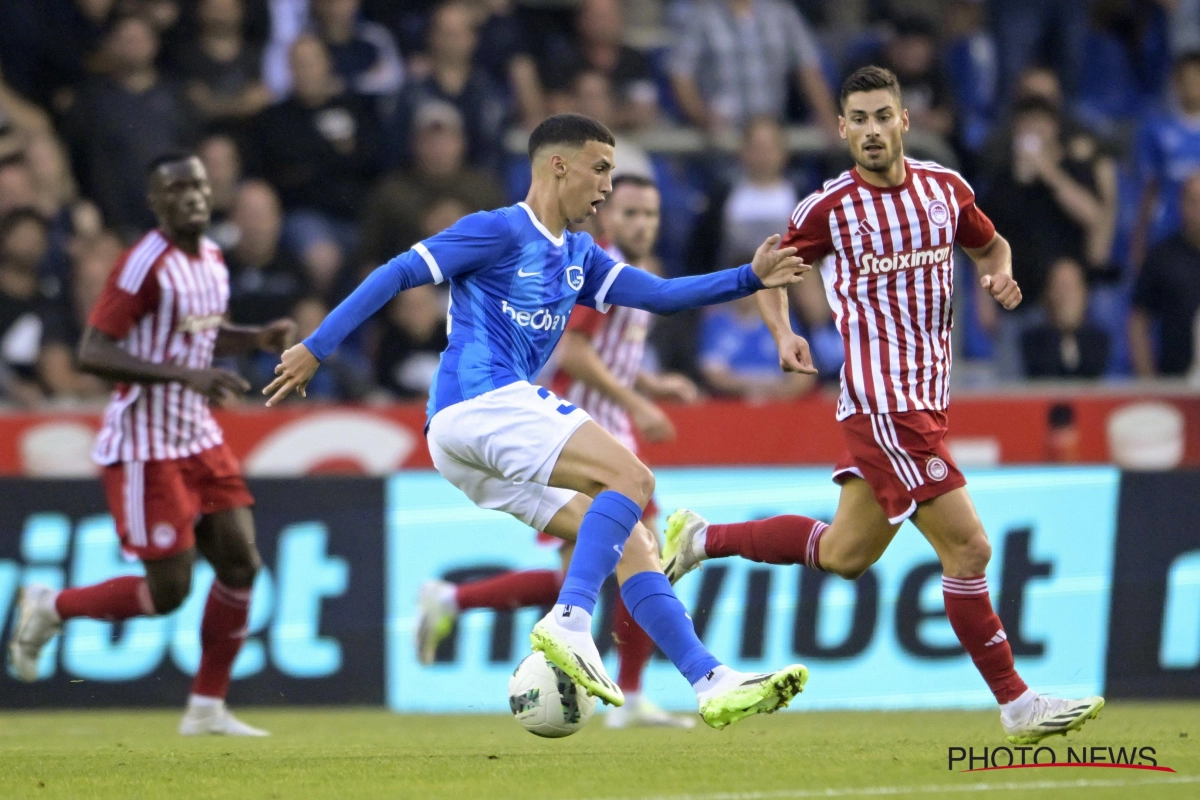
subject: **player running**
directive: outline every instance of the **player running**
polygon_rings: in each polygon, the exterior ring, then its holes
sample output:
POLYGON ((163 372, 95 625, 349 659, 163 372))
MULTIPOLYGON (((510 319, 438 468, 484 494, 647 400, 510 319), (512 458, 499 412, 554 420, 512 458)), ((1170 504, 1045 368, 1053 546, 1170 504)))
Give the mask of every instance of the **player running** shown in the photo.
MULTIPOLYGON (((972 189, 958 173, 933 163, 903 157, 903 135, 910 127, 896 76, 885 68, 865 67, 852 74, 842 87, 840 127, 856 166, 801 202, 793 213, 784 242, 810 263, 834 254, 831 280, 835 318, 843 337, 846 357, 837 414, 849 450, 835 468, 834 478, 843 488, 832 525, 803 516, 784 516, 733 525, 709 525, 696 513, 682 509, 669 517, 664 556, 673 583, 708 558, 739 555, 765 563, 800 564, 855 580, 879 559, 903 522, 910 518, 934 548, 942 564, 945 611, 952 627, 1001 706, 1001 724, 1010 741, 1027 745, 1080 727, 1104 706, 1102 697, 1068 700, 1043 696, 1028 688, 1016 671, 1004 630, 990 603, 984 571, 992 553, 988 539, 945 442, 951 350, 952 246, 957 240, 980 270, 982 286, 1007 310, 1019 305, 1022 293, 1012 277, 1010 246, 978 207, 972 189)), ((760 312, 777 340, 782 367, 788 371, 814 373, 807 343, 790 329, 786 293, 776 290, 759 293, 760 312)))
MULTIPOLYGON (((558 395, 582 409, 630 451, 636 453, 634 430, 651 443, 675 437, 673 424, 649 396, 691 402, 698 394, 695 384, 680 374, 655 375, 641 371, 644 347, 653 316, 642 309, 615 307, 608 315, 583 306, 575 306, 552 362, 558 367, 549 384, 558 395)), ((459 613, 472 609, 514 610, 526 606, 551 606, 557 597, 574 547, 569 543, 546 536, 560 545, 562 570, 541 569, 508 572, 485 579, 457 584, 431 579, 421 587, 416 643, 419 662, 432 664, 437 646, 450 632, 459 613)), ((600 228, 611 243, 605 249, 615 260, 643 269, 652 258, 660 217, 660 198, 655 183, 641 176, 623 175, 612 180, 612 192, 599 211, 600 228)), ((613 633, 619 666, 616 683, 625 695, 626 704, 605 714, 606 727, 655 726, 694 727, 694 718, 671 715, 651 702, 641 692, 642 674, 654 651, 654 643, 636 623, 617 594, 613 619, 613 633)), ((641 521, 657 537, 657 507, 651 499, 641 521)))
POLYGON ((438 471, 480 507, 505 511, 533 528, 577 543, 554 609, 535 625, 530 642, 587 691, 616 706, 623 704, 623 693, 606 674, 591 635, 592 613, 603 581, 615 570, 629 612, 694 687, 703 720, 718 729, 752 714, 775 711, 802 690, 808 670, 796 664, 769 675, 750 675, 729 670, 707 651, 662 571, 656 540, 639 521, 654 491, 654 476, 633 454, 578 407, 531 383, 558 342, 576 302, 606 312, 617 304, 663 314, 746 296, 761 289, 796 283, 807 269, 790 248, 775 250, 778 236, 766 240, 749 265, 708 275, 666 280, 613 259, 585 234, 566 231, 567 223, 587 221, 610 193, 615 139, 606 127, 586 117, 570 114, 546 118, 530 135, 532 183, 525 202, 495 211, 472 214, 377 269, 302 343, 285 352, 274 382, 265 389, 270 406, 306 386, 324 358, 352 331, 400 291, 425 283, 450 281, 449 341, 431 388, 426 433, 433 462, 438 471))
POLYGON ((91 314, 78 356, 82 369, 117 383, 92 455, 103 468, 103 484, 123 550, 143 561, 145 576, 121 576, 95 585, 56 590, 46 586, 29 585, 20 594, 18 623, 9 648, 13 669, 23 681, 37 680, 39 652, 69 618, 86 617, 113 621, 172 612, 189 596, 197 550, 216 571, 201 622, 201 658, 179 731, 183 735, 214 734, 261 737, 268 734, 237 719, 224 707, 232 666, 245 637, 252 586, 260 565, 251 510, 253 500, 209 407, 250 388, 238 374, 211 366, 213 357, 263 349, 280 353, 294 341, 295 323, 283 319, 262 327, 231 326, 225 320, 229 295, 228 273, 218 246, 203 236, 211 216, 211 188, 202 163, 193 155, 173 154, 157 159, 150 167, 148 197, 159 227, 145 235, 115 266, 91 314))

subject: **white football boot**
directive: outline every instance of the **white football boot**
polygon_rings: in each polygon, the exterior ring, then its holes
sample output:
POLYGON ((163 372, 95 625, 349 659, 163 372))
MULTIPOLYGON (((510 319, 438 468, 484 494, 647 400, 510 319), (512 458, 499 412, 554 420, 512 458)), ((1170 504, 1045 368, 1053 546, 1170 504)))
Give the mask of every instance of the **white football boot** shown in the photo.
POLYGON ((1079 729, 1088 721, 1097 717, 1105 702, 1104 698, 1095 696, 1079 699, 1061 699, 1038 694, 1028 689, 1023 696, 1001 707, 1001 721, 1008 740, 1015 744, 1035 744, 1050 736, 1063 735, 1079 729))
POLYGON ((665 573, 672 585, 689 572, 697 569, 706 557, 703 542, 703 534, 707 531, 708 523, 704 518, 695 512, 685 509, 679 509, 668 517, 662 554, 665 573))
POLYGON ((667 712, 641 695, 634 696, 626 695, 626 705, 611 710, 605 716, 605 724, 607 728, 620 729, 635 727, 670 727, 684 729, 692 729, 695 725, 695 719, 690 716, 673 715, 667 712))
POLYGON ((427 666, 433 664, 437 647, 451 632, 458 614, 458 610, 454 602, 455 585, 443 580, 428 580, 420 587, 418 598, 418 623, 416 633, 416 648, 419 663, 427 666))
POLYGON ((620 688, 608 677, 590 631, 572 631, 560 625, 552 611, 535 625, 530 637, 532 649, 543 653, 547 659, 559 667, 580 687, 588 693, 614 706, 623 706, 624 696, 620 688))
POLYGON ((30 585, 20 589, 18 602, 19 616, 9 647, 11 665, 19 678, 27 683, 37 680, 39 657, 43 647, 61 630, 62 621, 54 607, 57 591, 45 585, 30 585))
POLYGON ((269 732, 249 725, 236 718, 227 708, 223 700, 197 702, 193 699, 189 704, 185 714, 180 723, 179 734, 186 736, 219 735, 251 737, 262 737, 269 736, 269 732))

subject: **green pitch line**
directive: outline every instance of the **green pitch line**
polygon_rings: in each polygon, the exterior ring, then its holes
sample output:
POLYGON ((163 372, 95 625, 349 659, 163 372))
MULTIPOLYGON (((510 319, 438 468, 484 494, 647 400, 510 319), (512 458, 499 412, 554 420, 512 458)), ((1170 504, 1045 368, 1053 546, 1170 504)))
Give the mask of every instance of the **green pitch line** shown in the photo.
POLYGON ((1077 735, 1045 741, 1065 761, 1068 747, 1153 747, 1158 764, 1175 768, 1176 774, 1125 769, 1063 769, 1007 770, 967 774, 947 769, 948 747, 1004 747, 996 714, 988 712, 856 712, 790 713, 749 719, 727 730, 607 730, 598 716, 582 733, 562 740, 539 740, 503 716, 402 716, 376 710, 236 710, 248 723, 270 729, 274 736, 264 740, 177 737, 175 712, 78 712, 0 713, 0 798, 283 798, 515 798, 749 800, 828 797, 900 797, 1191 798, 1200 797, 1200 703, 1117 703, 1077 735))

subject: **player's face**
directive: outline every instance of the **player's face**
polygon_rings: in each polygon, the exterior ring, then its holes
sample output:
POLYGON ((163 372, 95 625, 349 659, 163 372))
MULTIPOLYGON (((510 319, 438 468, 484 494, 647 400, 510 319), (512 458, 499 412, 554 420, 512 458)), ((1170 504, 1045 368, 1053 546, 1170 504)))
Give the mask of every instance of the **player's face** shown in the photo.
POLYGON ((582 223, 595 214, 612 190, 611 174, 615 164, 613 146, 596 141, 589 141, 567 161, 561 195, 561 199, 566 217, 573 223, 582 223))
POLYGON ((202 233, 208 226, 211 215, 211 188, 204 166, 197 157, 187 159, 162 165, 152 175, 150 183, 150 202, 152 209, 166 230, 186 234, 202 233))
POLYGON ((614 191, 603 207, 601 218, 603 230, 626 258, 635 261, 641 260, 651 253, 655 243, 660 222, 660 194, 655 188, 625 184, 614 191))
POLYGON ((909 129, 908 113, 901 108, 898 98, 887 89, 879 89, 866 92, 853 93, 846 99, 839 125, 841 136, 848 141, 850 154, 854 161, 864 169, 873 172, 887 172, 903 154, 902 137, 909 129))

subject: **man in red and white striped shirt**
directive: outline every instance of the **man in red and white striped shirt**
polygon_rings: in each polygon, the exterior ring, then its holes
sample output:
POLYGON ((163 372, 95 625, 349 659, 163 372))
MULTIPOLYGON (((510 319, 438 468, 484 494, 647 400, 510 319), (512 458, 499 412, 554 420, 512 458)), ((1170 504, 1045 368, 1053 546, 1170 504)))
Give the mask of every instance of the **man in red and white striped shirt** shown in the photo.
POLYGON ((209 561, 215 573, 201 625, 201 660, 180 732, 186 734, 266 735, 234 718, 224 707, 232 666, 245 636, 251 590, 261 560, 254 542, 251 496, 208 406, 245 391, 249 385, 235 373, 212 367, 213 356, 263 349, 279 353, 291 345, 296 330, 293 321, 283 319, 262 327, 231 326, 225 320, 229 296, 229 275, 218 246, 203 236, 211 215, 211 188, 199 158, 175 153, 154 161, 149 175, 149 199, 160 226, 144 236, 117 263, 89 318, 78 357, 82 368, 117 383, 94 449, 123 550, 143 560, 146 577, 126 576, 57 592, 45 586, 29 586, 22 593, 20 619, 9 650, 19 677, 36 680, 38 654, 67 618, 84 617, 111 620, 170 613, 188 597, 197 550, 209 561))
MULTIPOLYGON (((681 509, 669 519, 664 557, 667 575, 675 580, 707 558, 737 555, 768 563, 797 563, 855 580, 880 558, 905 519, 910 519, 932 544, 942 564, 945 614, 1000 705, 1002 726, 1011 742, 1030 743, 1080 727, 1099 712, 1104 699, 1063 700, 1039 695, 1028 688, 1017 673, 1004 629, 990 602, 984 573, 992 550, 945 440, 951 359, 952 251, 956 241, 976 263, 983 287, 1007 310, 1020 303, 1022 293, 1012 277, 1011 248, 976 204, 973 190, 959 174, 934 163, 904 158, 902 137, 909 127, 896 75, 878 67, 865 67, 849 77, 842 89, 840 127, 856 166, 801 202, 793 214, 782 246, 793 246, 810 264, 831 255, 825 274, 836 322, 844 340, 845 362, 837 412, 848 448, 833 474, 843 490, 832 525, 797 515, 729 525, 709 525, 695 513, 681 509)), ((775 337, 785 371, 814 372, 807 343, 791 330, 785 292, 769 290, 758 293, 760 311, 775 337)))

